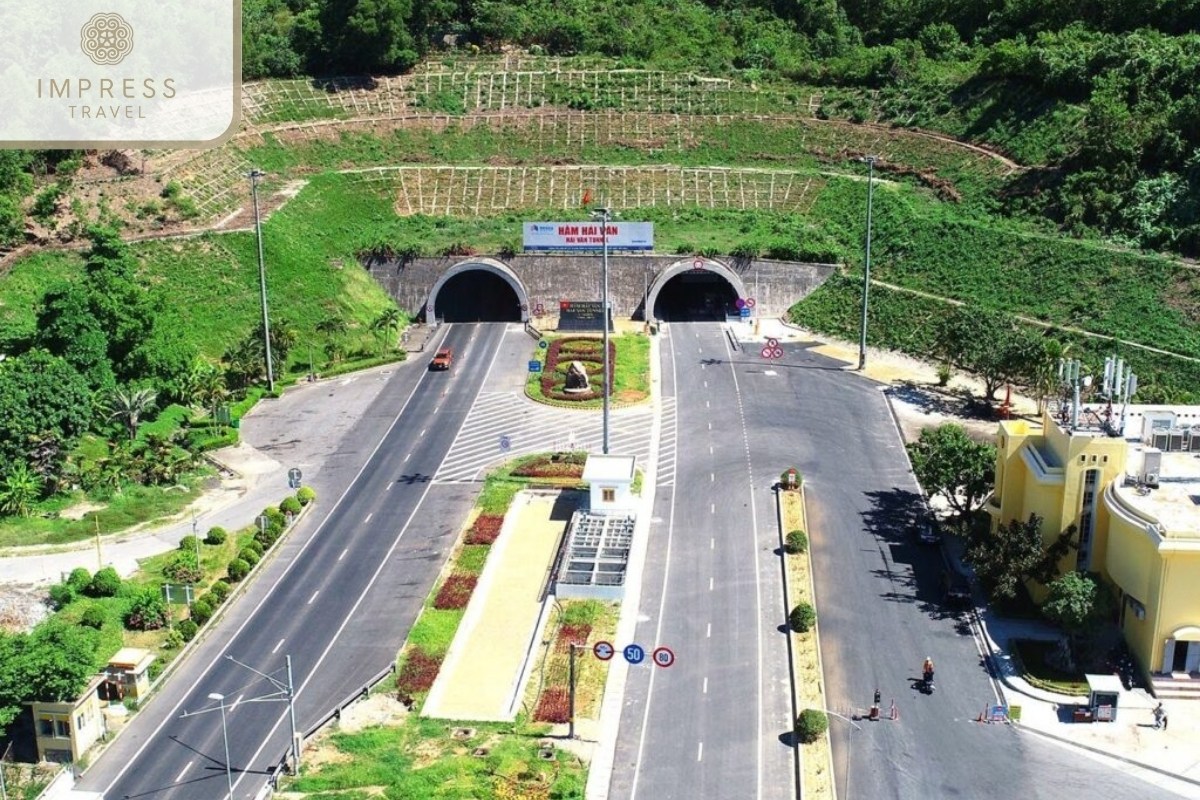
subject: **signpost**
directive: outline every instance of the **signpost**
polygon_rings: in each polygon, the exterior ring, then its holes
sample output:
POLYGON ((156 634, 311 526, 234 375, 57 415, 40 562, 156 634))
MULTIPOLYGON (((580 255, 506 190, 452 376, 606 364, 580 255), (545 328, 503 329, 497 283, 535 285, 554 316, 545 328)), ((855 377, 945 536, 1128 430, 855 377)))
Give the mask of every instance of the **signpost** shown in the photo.
POLYGON ((766 344, 760 352, 761 357, 765 359, 781 359, 784 355, 784 351, 779 345, 778 340, 774 338, 769 338, 766 344))
POLYGON ((506 452, 511 448, 511 440, 509 436, 505 435, 501 435, 499 439, 499 444, 501 451, 506 452))
POLYGON ((531 373, 538 373, 542 372, 542 365, 540 361, 534 360, 530 360, 528 363, 528 371, 531 373))
POLYGON ((664 646, 660 646, 653 651, 652 658, 655 664, 664 668, 672 666, 675 661, 675 656, 673 652, 670 648, 664 646))
POLYGON ((291 468, 288 472, 289 488, 295 489, 299 488, 301 484, 302 474, 301 470, 297 468, 291 468))
POLYGON ((607 661, 613 658, 615 650, 612 644, 607 641, 597 641, 593 647, 593 652, 597 659, 603 661, 607 661))

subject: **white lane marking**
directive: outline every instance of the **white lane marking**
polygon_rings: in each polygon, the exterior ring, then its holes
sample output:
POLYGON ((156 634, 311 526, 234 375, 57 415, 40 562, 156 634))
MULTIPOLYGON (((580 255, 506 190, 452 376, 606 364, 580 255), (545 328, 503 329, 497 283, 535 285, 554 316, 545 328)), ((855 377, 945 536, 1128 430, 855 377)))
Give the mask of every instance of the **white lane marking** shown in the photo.
POLYGON ((714 578, 710 577, 709 587, 709 591, 713 591, 714 587, 714 578))
POLYGON ((440 405, 436 406, 433 412, 433 413, 437 414, 440 408, 440 405))
POLYGON ((390 482, 389 482, 386 487, 385 491, 390 491, 390 488, 391 490, 393 484, 390 482))
POLYGON ((708 386, 708 382, 706 381, 704 381, 704 387, 707 388, 708 386))
POLYGON ((310 598, 307 604, 312 604, 318 595, 320 591, 321 590, 316 590, 310 598))
POLYGON ((706 638, 711 638, 711 623, 707 624, 706 634, 706 638))
MULTIPOLYGON (((418 517, 422 505, 433 485, 432 481, 426 483, 425 488, 409 516, 404 523, 389 549, 380 560, 379 564, 353 606, 346 615, 343 621, 333 635, 317 660, 311 669, 308 676, 300 686, 296 689, 295 694, 297 696, 301 695, 314 677, 336 644, 341 635, 353 619, 357 611, 368 595, 372 590, 383 570, 394 554, 402 539, 414 519, 418 517)), ((276 732, 288 717, 286 711, 281 711, 274 726, 270 730, 264 738, 262 743, 249 759, 249 763, 258 763, 261 754, 271 741, 276 732)), ((483 380, 480 384, 480 389, 476 390, 476 395, 470 400, 473 405, 478 399, 479 392, 483 386, 488 384, 488 380, 492 369, 500 352, 501 347, 497 346, 483 380)), ((379 444, 368 458, 368 464, 375 453, 382 445, 382 444, 388 433, 385 433, 384 439, 381 439, 379 444)), ((247 773, 243 772, 239 776, 235 782, 235 789, 247 773)), ((660 629, 655 637, 655 641, 661 640, 661 615, 660 617, 660 629)), ((670 551, 668 539, 667 558, 669 559, 670 551)), ((269 594, 260 602, 260 606, 270 596, 269 594)), ((360 471, 359 475, 367 468, 365 463, 363 467, 360 471)), ((652 682, 654 673, 650 673, 652 682)), ((349 487, 343 495, 349 492, 349 487)), ((447 325, 447 330, 452 326, 447 325)), ((460 427, 459 431, 460 435, 462 430, 460 427)), ((447 454, 451 451, 447 449, 447 454)), ((242 623, 244 628, 246 623, 242 623)), ((390 433, 391 427, 387 432, 390 433)), ((211 669, 212 663, 208 668, 211 669)), ((453 442, 450 447, 453 448, 453 442)), ((215 658, 213 664, 217 661, 215 658)), ((309 541, 313 541, 311 537, 309 541)))
POLYGON ((286 639, 281 638, 275 647, 272 649, 271 654, 276 654, 286 639))
POLYGON ((189 761, 183 768, 176 778, 175 777, 174 783, 178 783, 182 779, 184 775, 192 765, 195 762, 189 761))
POLYGON ((710 406, 710 401, 707 400, 705 401, 706 407, 707 408, 711 407, 710 406))
POLYGON ((710 450, 710 454, 713 454, 713 447, 714 446, 710 445, 709 450, 710 450))
POLYGON ((708 684, 708 680, 706 676, 703 680, 703 687, 702 692, 703 694, 707 694, 708 684))
POLYGON ((715 482, 715 473, 710 473, 710 482, 715 482))
MULTIPOLYGON (((275 585, 277 587, 296 565, 302 562, 301 556, 318 537, 317 535, 332 515, 346 498, 354 484, 364 473, 374 457, 397 424, 424 380, 424 376, 417 381, 405 402, 358 471, 326 515, 318 525, 316 531, 302 546, 280 576, 275 585)), ((167 723, 173 719, 181 706, 191 698, 186 692, 176 703, 172 709, 145 739, 132 756, 128 758, 109 784, 101 794, 107 794, 123 777, 167 723)), ((274 587, 264 595, 250 612, 240 626, 228 636, 226 640, 227 644, 217 652, 204 670, 205 675, 209 674, 218 661, 222 659, 228 648, 228 643, 234 641, 272 596, 274 591, 274 587)), ((255 762, 258 756, 266 746, 270 737, 283 721, 285 715, 281 714, 278 721, 250 761, 255 762)), ((245 773, 241 774, 237 780, 239 784, 245 773)), ((445 325, 447 333, 453 325, 445 325)), ((427 493, 432 484, 427 484, 425 492, 427 493)), ((382 561, 379 570, 383 568, 382 561)), ((389 550, 388 557, 392 554, 389 550)), ((359 601, 361 603, 362 595, 359 601)))
POLYGON ((715 514, 715 502, 714 504, 710 504, 710 513, 715 514))
POLYGON ((710 538, 710 550, 714 550, 715 548, 715 536, 714 538, 710 538))
POLYGON ((340 561, 343 559, 348 552, 348 548, 342 551, 337 560, 340 561))
POLYGON ((426 431, 426 429, 422 429, 419 435, 419 438, 423 437, 425 435, 426 431))
POLYGON ((712 428, 712 423, 710 422, 708 422, 708 429, 711 430, 712 428))
POLYGON ((407 454, 404 460, 404 463, 407 463, 411 457, 412 454, 410 453, 408 454, 407 454))
POLYGON ((230 709, 236 708, 242 701, 244 697, 244 693, 243 695, 239 695, 231 706, 230 709))
POLYGON ((702 761, 703 753, 703 743, 702 740, 699 744, 698 748, 697 761, 702 761))
POLYGON ((364 524, 368 523, 373 515, 373 512, 369 512, 364 520, 364 524))

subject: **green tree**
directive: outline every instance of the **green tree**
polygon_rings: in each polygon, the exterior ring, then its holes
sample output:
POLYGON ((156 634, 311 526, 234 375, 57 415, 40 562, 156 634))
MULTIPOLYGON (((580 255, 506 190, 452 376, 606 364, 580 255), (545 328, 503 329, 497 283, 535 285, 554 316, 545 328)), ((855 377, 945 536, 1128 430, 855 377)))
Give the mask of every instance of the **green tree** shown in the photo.
POLYGON ((998 525, 995 532, 985 531, 976 533, 968 547, 968 556, 977 577, 995 600, 1011 599, 1016 596, 1018 586, 1031 580, 1046 586, 1058 575, 1060 561, 1076 546, 1074 540, 1077 530, 1073 525, 1060 533, 1049 546, 1043 546, 1042 518, 1032 513, 1027 521, 1014 520, 998 525))
POLYGON ((225 376, 215 367, 207 362, 201 361, 194 365, 188 381, 188 394, 191 402, 207 410, 215 421, 217 419, 219 406, 228 398, 225 376))
POLYGON ((41 349, 34 349, 20 356, 0 362, 0 463, 12 464, 29 461, 31 440, 48 435, 56 436, 60 449, 48 467, 57 470, 60 466, 65 452, 73 447, 89 424, 91 413, 91 395, 86 382, 80 374, 64 360, 41 349))
POLYGON ((28 517, 34 503, 40 498, 43 485, 43 480, 22 461, 13 465, 0 483, 0 511, 7 514, 28 517))
POLYGON ((965 305, 957 308, 940 322, 935 333, 935 350, 940 359, 957 367, 977 374, 984 382, 984 399, 993 400, 998 390, 1006 383, 1028 374, 1040 348, 1029 332, 1008 315, 989 309, 965 305))
POLYGON ((92 311, 90 291, 82 281, 60 285, 48 292, 43 299, 37 322, 38 333, 35 339, 35 345, 63 358, 83 376, 92 390, 111 388, 115 380, 112 365, 109 359, 109 337, 92 311))
POLYGON ((141 417, 153 409, 157 395, 153 389, 144 388, 135 390, 115 389, 110 393, 108 400, 109 419, 115 419, 122 423, 129 434, 130 441, 136 439, 138 425, 141 417))
POLYGON ((415 64, 418 56, 416 44, 407 26, 412 13, 412 0, 330 0, 314 8, 315 14, 307 18, 302 15, 302 25, 312 34, 318 32, 310 65, 320 72, 349 73, 353 74, 401 71, 415 64))
POLYGON ((944 424, 936 427, 927 427, 922 430, 917 441, 906 444, 916 477, 923 488, 931 494, 940 494, 963 519, 980 507, 991 490, 995 467, 996 451, 993 445, 973 441, 962 426, 954 424, 944 424))
POLYGON ((97 650, 99 633, 93 628, 69 624, 53 616, 35 628, 28 638, 26 648, 20 659, 19 680, 26 694, 25 699, 59 702, 75 698, 100 666, 97 650))
POLYGON ((125 616, 125 626, 132 630, 156 630, 166 626, 169 617, 169 613, 160 588, 156 586, 139 586, 131 594, 129 608, 125 616))
POLYGON ((1088 644, 1097 630, 1112 616, 1115 602, 1111 589, 1095 574, 1086 574, 1076 571, 1069 571, 1053 581, 1049 586, 1049 594, 1042 606, 1042 613, 1066 632, 1071 651, 1078 658, 1087 658, 1091 649, 1088 644))
POLYGON ((398 329, 401 321, 401 315, 399 309, 390 306, 379 314, 371 323, 371 329, 379 333, 381 340, 381 356, 386 353, 389 343, 395 344, 395 333, 398 329))

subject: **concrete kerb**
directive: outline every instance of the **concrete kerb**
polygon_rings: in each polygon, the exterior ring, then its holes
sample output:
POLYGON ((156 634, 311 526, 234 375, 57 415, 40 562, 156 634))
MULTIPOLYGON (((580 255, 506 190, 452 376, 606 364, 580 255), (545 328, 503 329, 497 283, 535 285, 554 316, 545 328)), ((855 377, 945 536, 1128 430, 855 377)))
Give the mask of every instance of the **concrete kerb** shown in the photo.
MULTIPOLYGON (((278 539, 242 581, 238 582, 225 601, 216 608, 213 615, 207 622, 168 665, 149 688, 147 696, 137 704, 139 710, 160 695, 160 689, 174 672, 184 664, 217 627, 233 604, 257 579, 265 570, 265 565, 271 563, 282 549, 281 544, 288 537, 284 535, 278 539)), ((126 724, 110 738, 103 743, 103 747, 89 754, 89 763, 95 763, 102 754, 130 727, 126 724)), ((315 500, 303 507, 290 526, 285 530, 289 533, 294 530, 315 504, 315 500)), ((79 776, 83 776, 88 770, 80 770, 79 776)))
MULTIPOLYGON (((775 491, 776 520, 780 547, 780 560, 783 584, 782 586, 784 605, 785 625, 791 606, 791 600, 788 589, 787 560, 783 514, 782 491, 777 487, 775 491)), ((789 628, 787 635, 787 646, 793 719, 797 718, 800 712, 798 701, 798 688, 793 636, 789 628)), ((795 796, 799 798, 803 796, 802 770, 801 765, 802 758, 800 742, 795 742, 794 773, 795 796)), ((807 531, 806 519, 803 523, 807 531)))
MULTIPOLYGON (((652 416, 650 449, 643 479, 643 496, 634 531, 634 545, 626 574, 625 594, 622 599, 614 645, 619 648, 620 641, 634 641, 640 604, 642 578, 648 547, 649 529, 653 512, 657 481, 657 464, 662 432, 661 426, 662 379, 657 366, 659 359, 659 340, 657 336, 650 336, 651 401, 654 412, 652 416)), ((609 794, 629 666, 626 661, 614 657, 610 663, 600 714, 601 735, 590 766, 585 793, 586 800, 606 800, 609 794)))

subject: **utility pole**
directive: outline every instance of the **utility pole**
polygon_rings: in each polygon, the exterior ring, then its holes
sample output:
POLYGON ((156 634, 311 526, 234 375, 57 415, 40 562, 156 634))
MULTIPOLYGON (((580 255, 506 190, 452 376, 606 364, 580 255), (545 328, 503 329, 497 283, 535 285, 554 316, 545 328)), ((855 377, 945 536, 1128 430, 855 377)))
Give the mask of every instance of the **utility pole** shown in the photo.
POLYGON ((98 570, 103 568, 102 554, 101 549, 101 542, 100 529, 98 517, 98 513, 94 512, 93 514, 95 525, 96 548, 97 554, 97 568, 98 570))
POLYGON ((873 186, 873 167, 879 157, 873 156, 867 156, 863 159, 869 166, 865 262, 862 297, 859 358, 858 371, 866 368, 866 358, 869 290, 872 224, 873 186))
POLYGON ((577 649, 584 649, 585 645, 570 643, 569 672, 569 723, 568 739, 575 739, 575 719, 576 681, 575 654, 577 649))
POLYGON ((273 365, 270 344, 268 312, 266 283, 261 225, 257 192, 257 180, 266 173, 254 168, 248 174, 252 184, 252 193, 256 232, 260 285, 266 367, 269 392, 274 393, 273 365))
POLYGON ((602 316, 603 338, 602 419, 602 454, 609 455, 609 409, 610 375, 609 335, 608 268, 608 253, 607 228, 611 215, 611 209, 603 207, 594 210, 592 214, 593 218, 599 217, 602 223, 602 316))

